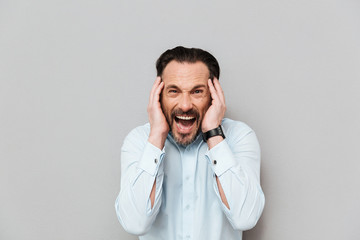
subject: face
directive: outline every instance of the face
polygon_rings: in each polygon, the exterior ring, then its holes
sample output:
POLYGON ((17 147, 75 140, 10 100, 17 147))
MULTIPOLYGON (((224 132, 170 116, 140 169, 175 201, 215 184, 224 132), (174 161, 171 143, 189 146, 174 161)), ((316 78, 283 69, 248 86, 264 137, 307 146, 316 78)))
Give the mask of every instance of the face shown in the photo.
POLYGON ((207 82, 209 78, 209 71, 206 65, 202 62, 190 63, 180 63, 176 61, 171 61, 165 68, 162 75, 162 80, 164 83, 164 87, 162 92, 161 101, 162 109, 166 118, 174 138, 176 142, 184 146, 188 145, 194 141, 199 131, 204 116, 211 103, 210 93, 207 82))

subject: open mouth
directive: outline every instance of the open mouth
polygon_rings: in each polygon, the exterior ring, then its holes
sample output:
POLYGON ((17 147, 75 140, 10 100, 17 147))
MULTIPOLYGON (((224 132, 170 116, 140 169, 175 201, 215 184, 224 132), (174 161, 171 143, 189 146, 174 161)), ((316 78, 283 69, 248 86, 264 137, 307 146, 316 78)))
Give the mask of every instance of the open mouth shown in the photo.
POLYGON ((174 117, 176 125, 178 129, 178 133, 179 132, 184 134, 189 133, 192 131, 196 121, 196 117, 195 116, 181 115, 177 115, 174 117))

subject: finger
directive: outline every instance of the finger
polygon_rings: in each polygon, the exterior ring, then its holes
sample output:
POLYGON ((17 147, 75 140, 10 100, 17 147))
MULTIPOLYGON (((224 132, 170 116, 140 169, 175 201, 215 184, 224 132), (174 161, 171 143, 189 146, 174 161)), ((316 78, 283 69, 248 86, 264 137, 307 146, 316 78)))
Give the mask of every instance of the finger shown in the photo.
POLYGON ((152 101, 154 96, 154 91, 155 93, 157 86, 158 88, 159 82, 160 84, 161 77, 158 76, 155 81, 150 92, 149 102, 150 101, 152 101))
POLYGON ((214 100, 219 100, 219 98, 215 88, 210 78, 208 81, 209 91, 210 89, 211 98, 214 100))
POLYGON ((161 82, 155 90, 154 95, 154 101, 155 103, 159 103, 160 101, 160 94, 164 86, 164 82, 161 82))
POLYGON ((214 86, 216 90, 220 100, 224 103, 225 103, 225 98, 223 90, 221 87, 219 80, 216 78, 214 78, 214 86))

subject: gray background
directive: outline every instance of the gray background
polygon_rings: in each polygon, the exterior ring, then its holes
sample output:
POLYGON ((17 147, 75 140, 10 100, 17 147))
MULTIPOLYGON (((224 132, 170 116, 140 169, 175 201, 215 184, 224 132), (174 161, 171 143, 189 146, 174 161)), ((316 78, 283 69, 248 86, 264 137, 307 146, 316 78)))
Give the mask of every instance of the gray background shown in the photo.
POLYGON ((225 92, 228 107, 227 116, 247 123, 256 131, 262 147, 262 184, 267 200, 263 216, 255 228, 245 233, 245 240, 360 239, 360 231, 360 177, 359 128, 360 56, 360 1, 349 0, 259 1, 176 1, 172 2, 148 1, 141 3, 133 1, 6 0, 0 0, 0 206, 0 240, 45 239, 60 240, 137 239, 125 232, 117 221, 113 205, 119 189, 120 175, 120 148, 124 138, 131 129, 147 121, 146 110, 149 92, 155 77, 154 61, 164 50, 180 45, 199 47, 210 50, 218 59, 222 68, 220 81, 225 92))

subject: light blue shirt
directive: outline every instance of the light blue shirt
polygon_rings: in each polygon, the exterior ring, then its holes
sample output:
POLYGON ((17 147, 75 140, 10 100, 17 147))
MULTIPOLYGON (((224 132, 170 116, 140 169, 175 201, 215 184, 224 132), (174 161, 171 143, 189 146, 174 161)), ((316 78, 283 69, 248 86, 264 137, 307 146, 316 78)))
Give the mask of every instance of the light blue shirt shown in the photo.
POLYGON ((225 118, 221 123, 226 138, 210 150, 199 134, 193 143, 185 147, 179 146, 169 134, 165 143, 164 149, 160 150, 148 142, 150 127, 148 123, 131 131, 125 140, 121 150, 121 189, 115 203, 116 213, 121 224, 127 232, 140 236, 139 238, 145 240, 199 239, 214 240, 242 240, 242 231, 250 229, 255 226, 263 210, 265 199, 260 184, 260 148, 255 134, 246 124, 225 118), (217 175, 227 199, 230 209, 225 206, 221 200, 216 181, 217 175), (150 193, 156 178, 156 191, 154 205, 151 209, 150 193))

